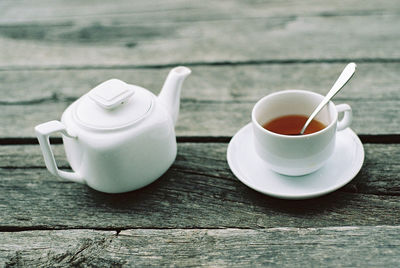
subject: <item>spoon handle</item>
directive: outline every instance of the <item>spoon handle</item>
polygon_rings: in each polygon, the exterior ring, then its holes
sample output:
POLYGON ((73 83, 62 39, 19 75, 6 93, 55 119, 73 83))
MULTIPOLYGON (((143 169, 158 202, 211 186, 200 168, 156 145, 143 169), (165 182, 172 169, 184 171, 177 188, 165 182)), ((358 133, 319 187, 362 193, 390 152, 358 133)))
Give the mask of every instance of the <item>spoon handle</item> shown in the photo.
POLYGON ((356 67, 356 63, 349 63, 342 72, 341 74, 334 84, 331 89, 320 104, 317 107, 310 116, 303 127, 300 132, 301 136, 304 132, 313 119, 330 100, 337 94, 340 90, 349 80, 353 75, 355 71, 356 67))

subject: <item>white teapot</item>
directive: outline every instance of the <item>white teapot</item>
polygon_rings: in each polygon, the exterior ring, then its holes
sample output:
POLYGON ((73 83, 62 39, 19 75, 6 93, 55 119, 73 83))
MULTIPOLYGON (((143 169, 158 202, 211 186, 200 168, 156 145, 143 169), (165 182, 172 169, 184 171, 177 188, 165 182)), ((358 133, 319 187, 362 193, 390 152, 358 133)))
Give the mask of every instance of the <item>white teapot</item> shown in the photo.
POLYGON ((38 125, 35 129, 47 168, 53 174, 63 179, 83 183, 99 191, 109 193, 118 193, 130 191, 146 186, 161 176, 174 162, 177 152, 177 147, 174 127, 179 113, 180 93, 183 81, 192 72, 189 68, 181 66, 171 70, 158 97, 149 91, 141 87, 129 84, 117 79, 112 79, 102 83, 74 102, 65 110, 60 121, 51 121, 38 125), (61 132, 67 158, 73 171, 69 172, 58 169, 50 146, 49 137, 54 132, 61 132))

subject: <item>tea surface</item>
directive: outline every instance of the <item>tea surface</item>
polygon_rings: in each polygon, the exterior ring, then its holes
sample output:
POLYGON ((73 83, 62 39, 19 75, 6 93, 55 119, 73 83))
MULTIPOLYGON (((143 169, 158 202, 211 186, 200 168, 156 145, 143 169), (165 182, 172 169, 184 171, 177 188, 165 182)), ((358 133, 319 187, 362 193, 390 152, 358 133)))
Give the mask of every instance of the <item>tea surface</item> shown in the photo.
MULTIPOLYGON (((264 128, 275 133, 286 135, 299 135, 301 130, 308 118, 308 117, 301 115, 285 115, 287 116, 282 116, 274 119, 268 122, 263 125, 264 128)), ((326 127, 324 124, 317 120, 313 119, 303 134, 310 134, 321 130, 326 127)))

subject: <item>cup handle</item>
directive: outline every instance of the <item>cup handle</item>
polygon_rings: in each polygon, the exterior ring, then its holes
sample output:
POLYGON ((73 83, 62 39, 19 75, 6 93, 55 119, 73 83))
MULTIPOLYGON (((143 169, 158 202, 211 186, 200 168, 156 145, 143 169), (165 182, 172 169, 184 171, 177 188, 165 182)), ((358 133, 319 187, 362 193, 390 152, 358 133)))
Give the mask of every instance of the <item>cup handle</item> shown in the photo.
POLYGON ((68 133, 64 125, 59 121, 53 120, 55 121, 50 121, 36 126, 35 130, 44 158, 47 169, 53 174, 63 179, 72 181, 80 183, 85 183, 83 178, 78 173, 74 172, 69 172, 63 171, 58 169, 50 144, 49 137, 52 133, 60 132, 64 135, 70 138, 77 138, 77 137, 68 133))
POLYGON ((350 125, 352 121, 352 111, 351 107, 347 104, 338 104, 340 105, 336 105, 337 112, 339 113, 343 112, 344 114, 343 118, 337 123, 337 131, 340 131, 350 126, 350 125))

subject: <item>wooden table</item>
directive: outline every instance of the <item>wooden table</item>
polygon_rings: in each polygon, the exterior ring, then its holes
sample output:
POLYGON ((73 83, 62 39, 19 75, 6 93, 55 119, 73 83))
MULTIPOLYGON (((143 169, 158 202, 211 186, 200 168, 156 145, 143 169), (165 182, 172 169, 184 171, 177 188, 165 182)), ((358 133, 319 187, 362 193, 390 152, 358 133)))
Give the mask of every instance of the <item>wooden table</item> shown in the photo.
MULTIPOLYGON (((400 6, 398 1, 355 0, 351 1, 186 1, 176 0, 154 1, 21 1, 1 0, 0 5, 0 144, 0 264, 7 267, 124 266, 264 266, 353 266, 398 267, 400 263, 400 109, 400 6), (114 77, 145 87, 157 94, 170 68, 182 64, 190 67, 193 72, 184 85, 181 102, 181 111, 177 127, 178 155, 174 164, 164 176, 144 189, 123 194, 110 195, 101 193, 79 184, 61 181, 47 171, 33 131, 35 125, 60 117, 64 109, 73 101, 104 80, 114 77), (354 117, 352 128, 362 140, 366 155, 362 170, 350 183, 335 192, 319 198, 301 201, 280 200, 263 195, 243 185, 231 172, 226 161, 226 151, 229 140, 241 127, 250 121, 250 109, 258 99, 271 92, 291 88, 305 89, 325 94, 345 65, 351 61, 358 63, 357 75, 335 99, 335 103, 348 103, 353 107, 354 117)), ((60 137, 55 137, 52 142, 59 165, 68 169, 60 137)))

